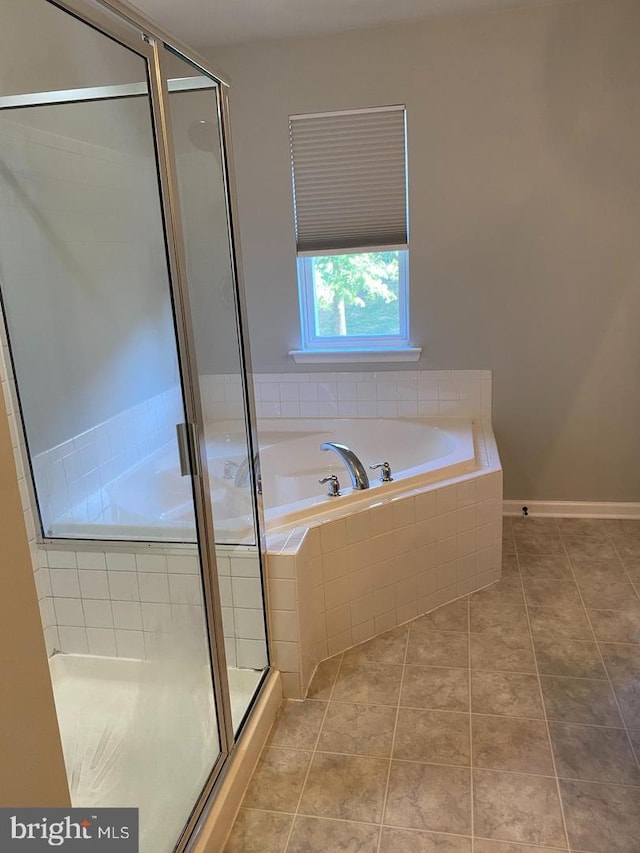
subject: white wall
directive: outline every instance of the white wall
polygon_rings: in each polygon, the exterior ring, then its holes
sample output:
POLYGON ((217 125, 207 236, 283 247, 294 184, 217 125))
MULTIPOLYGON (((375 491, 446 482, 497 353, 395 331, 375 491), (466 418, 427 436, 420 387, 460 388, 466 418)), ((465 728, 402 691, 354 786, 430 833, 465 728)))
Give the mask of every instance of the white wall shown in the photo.
POLYGON ((300 345, 287 124, 288 114, 399 103, 407 105, 411 260, 411 333, 414 344, 423 346, 421 369, 489 369, 493 370, 494 422, 505 471, 505 498, 640 501, 639 389, 636 378, 640 355, 640 296, 637 228, 640 214, 640 98, 640 6, 636 0, 606 0, 452 17, 323 37, 262 42, 211 49, 208 56, 232 79, 231 107, 240 222, 254 369, 258 372, 295 372, 286 352, 300 345))

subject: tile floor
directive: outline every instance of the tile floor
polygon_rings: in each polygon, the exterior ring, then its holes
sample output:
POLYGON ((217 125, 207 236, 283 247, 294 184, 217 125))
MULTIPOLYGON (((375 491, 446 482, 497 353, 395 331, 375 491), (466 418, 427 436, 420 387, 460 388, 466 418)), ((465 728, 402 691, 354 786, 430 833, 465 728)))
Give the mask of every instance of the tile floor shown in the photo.
POLYGON ((306 702, 285 702, 249 787, 225 853, 312 853, 317 850, 374 853, 547 853, 558 850, 585 853, 640 853, 640 522, 531 518, 504 520, 503 580, 320 664, 306 702))

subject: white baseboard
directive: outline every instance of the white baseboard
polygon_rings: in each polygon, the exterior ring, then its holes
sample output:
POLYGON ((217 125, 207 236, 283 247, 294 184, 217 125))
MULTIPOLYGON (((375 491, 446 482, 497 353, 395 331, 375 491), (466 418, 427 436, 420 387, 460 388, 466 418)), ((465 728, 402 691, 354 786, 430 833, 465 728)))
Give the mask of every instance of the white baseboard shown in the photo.
POLYGON ((503 505, 503 515, 508 516, 523 516, 522 508, 527 507, 529 517, 550 517, 603 518, 640 519, 640 503, 630 502, 613 502, 565 501, 546 501, 504 500, 503 505))

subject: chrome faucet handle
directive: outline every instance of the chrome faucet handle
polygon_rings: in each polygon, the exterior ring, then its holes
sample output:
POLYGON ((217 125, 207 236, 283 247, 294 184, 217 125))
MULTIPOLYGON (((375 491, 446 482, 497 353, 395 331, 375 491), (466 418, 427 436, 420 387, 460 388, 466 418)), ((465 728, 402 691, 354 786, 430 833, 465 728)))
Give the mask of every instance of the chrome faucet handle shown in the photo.
POLYGON ((341 495, 339 482, 338 477, 334 474, 327 477, 320 479, 318 483, 323 484, 329 483, 328 488, 327 495, 331 497, 336 497, 341 495))
POLYGON ((380 479, 381 482, 389 482, 393 481, 392 473, 389 462, 385 460, 385 462, 369 466, 370 469, 373 470, 380 468, 382 469, 380 479))

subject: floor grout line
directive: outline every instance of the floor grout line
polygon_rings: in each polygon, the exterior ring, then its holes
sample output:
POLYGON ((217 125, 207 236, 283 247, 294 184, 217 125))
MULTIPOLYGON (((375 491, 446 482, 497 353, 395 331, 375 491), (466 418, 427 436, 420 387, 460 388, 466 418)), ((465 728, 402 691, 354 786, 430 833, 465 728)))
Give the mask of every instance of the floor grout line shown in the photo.
POLYGON ((318 731, 314 746, 311 752, 311 756, 300 792, 291 826, 283 849, 283 853, 287 852, 299 811, 303 796, 317 750, 317 746, 319 742, 330 704, 342 667, 344 657, 342 657, 335 675, 331 689, 318 731))
POLYGON ((389 759, 389 765, 383 798, 380 821, 380 828, 376 853, 380 853, 382 841, 384 821, 389 790, 391 773, 393 764, 393 760, 398 723, 401 704, 400 704, 406 669, 406 663, 409 647, 410 627, 407 627, 405 648, 402 671, 398 695, 398 699, 389 759))
MULTIPOLYGON (((570 848, 569 836, 565 812, 555 758, 550 732, 550 728, 546 710, 546 706, 543 693, 537 654, 532 632, 527 600, 525 593, 524 584, 522 584, 523 596, 525 600, 525 611, 531 637, 531 642, 538 683, 538 688, 544 716, 548 747, 555 779, 557 795, 565 838, 567 848, 570 848)), ((520 562, 516 544, 516 563, 520 576, 521 584, 522 582, 522 575, 520 571, 520 562)))

